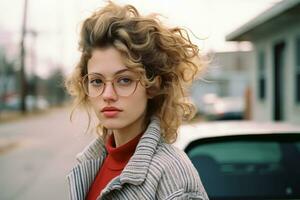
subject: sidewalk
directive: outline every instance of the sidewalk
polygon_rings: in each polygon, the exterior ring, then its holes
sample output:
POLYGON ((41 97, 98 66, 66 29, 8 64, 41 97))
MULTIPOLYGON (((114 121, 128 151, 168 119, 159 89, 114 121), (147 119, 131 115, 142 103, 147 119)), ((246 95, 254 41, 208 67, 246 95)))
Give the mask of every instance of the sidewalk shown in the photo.
POLYGON ((63 107, 49 109, 45 112, 34 114, 13 118, 9 121, 0 124, 0 180, 0 200, 24 200, 41 199, 45 200, 60 199, 68 199, 68 185, 66 180, 66 176, 70 170, 76 163, 76 154, 82 150, 93 138, 93 134, 85 134, 85 130, 87 126, 87 118, 85 113, 76 113, 73 123, 69 122, 69 115, 71 108, 63 107))
POLYGON ((25 114, 23 114, 19 111, 1 111, 0 114, 0 124, 9 122, 14 121, 21 119, 22 119, 34 116, 47 112, 48 110, 44 111, 32 111, 25 114))
MULTIPOLYGON (((0 114, 0 125, 3 125, 9 123, 13 123, 24 119, 29 120, 38 117, 42 117, 42 116, 54 111, 58 109, 61 109, 67 106, 62 106, 60 107, 53 107, 46 110, 41 110, 31 111, 27 112, 29 113, 23 114, 19 111, 1 111, 0 114)), ((1 135, 1 130, 0 133, 0 155, 2 155, 10 151, 15 149, 21 145, 21 142, 17 140, 10 138, 12 139, 2 138, 1 135)))
POLYGON ((47 109, 43 110, 39 110, 27 111, 27 113, 26 114, 22 114, 21 111, 14 111, 16 110, 11 111, 7 110, 3 111, 0 111, 0 124, 1 124, 18 120, 27 118, 39 116, 43 114, 46 114, 52 111, 57 109, 61 109, 68 106, 52 106, 47 109))
POLYGON ((18 141, 16 141, 8 139, 4 139, 0 138, 0 155, 4 154, 16 148, 20 145, 18 141))

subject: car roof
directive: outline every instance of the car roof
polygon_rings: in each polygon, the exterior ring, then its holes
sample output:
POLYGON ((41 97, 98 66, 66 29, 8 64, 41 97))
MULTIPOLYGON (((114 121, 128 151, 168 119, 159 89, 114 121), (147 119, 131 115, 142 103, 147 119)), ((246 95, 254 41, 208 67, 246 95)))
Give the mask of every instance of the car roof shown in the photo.
POLYGON ((263 134, 269 134, 292 133, 300 133, 300 126, 291 124, 284 122, 266 122, 246 121, 222 121, 200 122, 188 124, 185 124, 180 127, 177 140, 177 141, 173 144, 183 150, 189 143, 195 140, 203 138, 208 138, 226 136, 250 135, 263 134))

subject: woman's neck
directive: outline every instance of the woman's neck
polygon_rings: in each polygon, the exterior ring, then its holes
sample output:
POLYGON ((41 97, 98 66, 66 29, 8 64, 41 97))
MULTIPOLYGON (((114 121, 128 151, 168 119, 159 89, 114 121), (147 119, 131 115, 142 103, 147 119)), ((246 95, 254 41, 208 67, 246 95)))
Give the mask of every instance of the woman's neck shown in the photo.
POLYGON ((118 147, 124 144, 125 144, 131 140, 144 131, 146 127, 145 120, 145 116, 143 116, 139 118, 131 124, 125 127, 125 128, 114 130, 113 131, 114 138, 116 147, 118 147))

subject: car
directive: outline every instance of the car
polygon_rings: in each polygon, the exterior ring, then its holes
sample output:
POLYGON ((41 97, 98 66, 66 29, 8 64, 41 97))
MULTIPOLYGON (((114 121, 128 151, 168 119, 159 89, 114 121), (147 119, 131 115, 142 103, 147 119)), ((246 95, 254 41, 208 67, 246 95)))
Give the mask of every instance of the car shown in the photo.
POLYGON ((202 181, 210 200, 224 200, 277 199, 300 199, 300 126, 280 122, 268 122, 262 123, 251 121, 214 121, 181 125, 179 132, 178 139, 174 145, 185 151, 198 171, 202 181))
POLYGON ((226 96, 228 97, 220 97, 215 94, 211 93, 210 93, 203 96, 202 100, 198 102, 198 110, 199 114, 204 116, 207 120, 242 120, 244 117, 245 105, 244 98, 242 97, 226 96))
MULTIPOLYGON (((31 95, 27 95, 26 98, 26 106, 28 111, 31 111, 36 109, 39 110, 46 110, 50 106, 48 101, 43 97, 40 96, 36 97, 31 95)), ((7 110, 20 110, 21 102, 20 102, 21 100, 19 96, 18 95, 14 95, 6 99, 6 100, 4 103, 4 109, 7 110)))

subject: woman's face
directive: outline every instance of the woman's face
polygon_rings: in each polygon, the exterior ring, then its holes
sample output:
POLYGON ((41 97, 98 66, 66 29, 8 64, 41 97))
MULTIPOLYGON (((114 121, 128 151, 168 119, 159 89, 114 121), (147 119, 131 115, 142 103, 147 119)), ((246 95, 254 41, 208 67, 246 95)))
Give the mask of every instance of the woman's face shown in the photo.
POLYGON ((95 97, 89 97, 89 100, 101 124, 108 129, 119 130, 129 128, 141 128, 135 126, 142 126, 143 124, 145 113, 146 113, 147 99, 146 89, 137 81, 135 92, 128 96, 123 96, 129 94, 125 91, 130 90, 130 85, 135 84, 132 80, 140 78, 137 74, 131 71, 124 65, 121 54, 113 47, 102 49, 97 49, 93 50, 92 55, 87 65, 88 70, 88 74, 98 74, 90 77, 87 82, 90 86, 89 91, 95 91, 95 94, 103 88, 103 93, 99 96, 95 97), (114 88, 111 81, 104 81, 106 80, 114 80, 114 88), (105 86, 103 87, 103 82, 106 82, 105 86))

